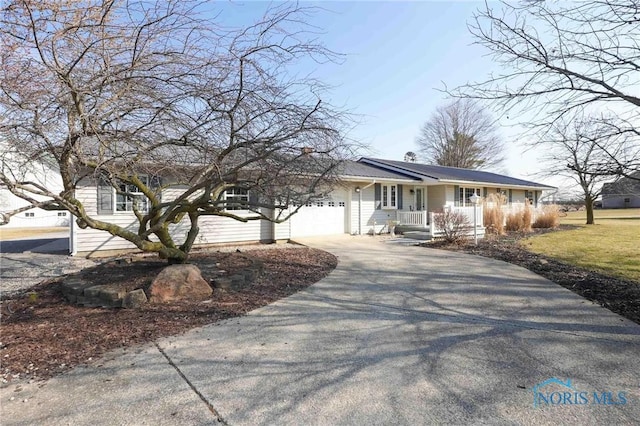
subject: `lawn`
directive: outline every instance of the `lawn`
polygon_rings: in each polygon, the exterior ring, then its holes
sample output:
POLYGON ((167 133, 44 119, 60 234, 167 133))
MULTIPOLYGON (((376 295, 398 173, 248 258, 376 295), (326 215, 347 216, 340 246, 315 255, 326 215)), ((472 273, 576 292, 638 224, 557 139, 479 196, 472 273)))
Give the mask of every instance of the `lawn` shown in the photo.
POLYGON ((549 256, 572 264, 640 282, 640 253, 639 249, 640 237, 640 209, 626 209, 622 210, 595 210, 595 225, 584 225, 586 217, 585 212, 571 212, 561 219, 561 224, 578 226, 578 228, 534 236, 521 241, 531 251, 549 256))
POLYGON ((36 228, 4 228, 0 227, 0 241, 10 240, 24 238, 32 237, 42 235, 44 239, 48 237, 44 234, 58 232, 63 232, 68 231, 69 227, 58 227, 36 228))

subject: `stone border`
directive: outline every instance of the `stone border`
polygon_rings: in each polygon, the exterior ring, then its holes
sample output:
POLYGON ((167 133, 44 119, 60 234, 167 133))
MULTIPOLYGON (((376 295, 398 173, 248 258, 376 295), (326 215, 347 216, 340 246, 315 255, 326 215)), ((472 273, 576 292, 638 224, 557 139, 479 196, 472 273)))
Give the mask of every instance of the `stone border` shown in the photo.
MULTIPOLYGON (((135 289, 128 292, 123 289, 118 289, 116 285, 94 285, 79 274, 65 277, 61 284, 61 289, 65 298, 71 303, 87 307, 120 308, 138 308, 148 302, 148 296, 142 288, 135 289)), ((208 280, 214 290, 223 291, 240 291, 248 287, 263 273, 264 265, 261 260, 245 255, 244 258, 250 261, 250 265, 231 275, 221 275, 208 280)), ((133 262, 132 258, 128 257, 111 261, 120 264, 129 264, 133 262)), ((225 271, 218 271, 225 274, 225 271)))

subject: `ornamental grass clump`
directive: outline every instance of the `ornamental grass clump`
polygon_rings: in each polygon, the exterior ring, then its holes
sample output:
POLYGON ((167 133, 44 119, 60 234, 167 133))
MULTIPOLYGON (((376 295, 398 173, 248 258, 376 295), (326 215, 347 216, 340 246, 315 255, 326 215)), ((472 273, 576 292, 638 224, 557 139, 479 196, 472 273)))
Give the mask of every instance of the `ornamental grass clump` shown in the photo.
POLYGON ((502 207, 506 204, 506 198, 503 194, 497 193, 490 193, 485 199, 483 203, 483 219, 487 234, 502 235, 505 233, 504 225, 505 219, 505 215, 502 207))
POLYGON ((547 205, 543 206, 541 212, 537 216, 533 224, 533 228, 555 228, 559 226, 559 220, 560 214, 559 209, 557 205, 547 205))
POLYGON ((514 232, 531 232, 531 226, 533 214, 533 209, 529 203, 525 202, 522 208, 516 210, 508 214, 506 219, 506 223, 505 227, 507 231, 514 232))
POLYGON ((524 210, 523 208, 522 215, 522 224, 523 226, 522 231, 525 232, 531 232, 532 230, 533 209, 531 205, 528 201, 525 201, 524 210))

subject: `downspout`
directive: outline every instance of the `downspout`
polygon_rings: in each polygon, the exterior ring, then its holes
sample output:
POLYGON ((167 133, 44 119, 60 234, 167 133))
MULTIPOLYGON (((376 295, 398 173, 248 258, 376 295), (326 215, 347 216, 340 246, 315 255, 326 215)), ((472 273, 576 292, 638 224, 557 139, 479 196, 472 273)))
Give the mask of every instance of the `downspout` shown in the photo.
MULTIPOLYGON (((362 191, 372 186, 376 183, 376 182, 375 178, 372 182, 362 188, 358 192, 359 197, 358 204, 358 235, 362 235, 362 191)), ((375 202, 375 196, 374 198, 374 204, 375 202)))
POLYGON ((75 216, 69 213, 70 218, 69 229, 69 256, 73 256, 77 255, 77 238, 75 220, 75 216))

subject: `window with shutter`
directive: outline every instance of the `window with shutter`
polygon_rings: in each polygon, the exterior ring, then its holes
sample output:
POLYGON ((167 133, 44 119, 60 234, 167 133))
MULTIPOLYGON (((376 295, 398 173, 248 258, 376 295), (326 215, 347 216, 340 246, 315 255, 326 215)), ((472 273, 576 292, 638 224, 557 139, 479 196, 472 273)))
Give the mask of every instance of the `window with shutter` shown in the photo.
MULTIPOLYGON (((98 215, 109 215, 122 212, 131 212, 135 209, 142 212, 148 211, 149 205, 149 201, 136 185, 125 183, 119 183, 117 191, 106 178, 100 176, 97 186, 97 211, 98 215)), ((137 177, 147 186, 153 189, 158 189, 161 185, 161 178, 142 175, 137 177)))

